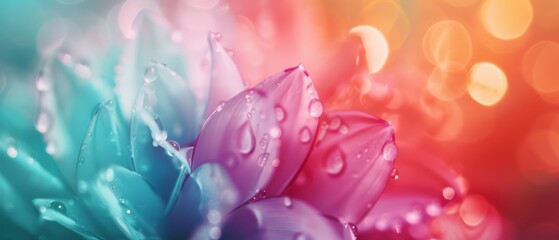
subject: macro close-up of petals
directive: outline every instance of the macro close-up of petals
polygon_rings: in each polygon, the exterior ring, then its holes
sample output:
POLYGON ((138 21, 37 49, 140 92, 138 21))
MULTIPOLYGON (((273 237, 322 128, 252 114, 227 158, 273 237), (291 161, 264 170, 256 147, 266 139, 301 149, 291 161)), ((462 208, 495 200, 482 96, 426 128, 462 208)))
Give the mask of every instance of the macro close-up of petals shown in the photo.
POLYGON ((479 240, 559 239, 559 96, 559 0, 368 0, 280 1, 258 0, 21 0, 0 2, 0 220, 0 239, 119 239, 384 240, 479 240))

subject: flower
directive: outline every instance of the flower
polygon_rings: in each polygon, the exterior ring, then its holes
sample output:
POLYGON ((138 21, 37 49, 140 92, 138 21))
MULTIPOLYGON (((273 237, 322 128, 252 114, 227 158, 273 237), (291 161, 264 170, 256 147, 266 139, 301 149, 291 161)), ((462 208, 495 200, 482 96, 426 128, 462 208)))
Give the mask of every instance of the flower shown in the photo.
MULTIPOLYGON (((91 239, 349 239, 384 236, 398 233, 395 237, 494 238, 500 235, 499 215, 480 195, 467 196, 461 181, 444 165, 433 167, 426 180, 410 183, 403 178, 396 183, 395 162, 405 161, 400 170, 403 177, 407 166, 413 176, 425 173, 409 155, 396 160, 399 150, 395 142, 394 129, 389 122, 363 112, 337 109, 321 100, 308 72, 301 64, 284 70, 247 89, 228 51, 220 43, 221 34, 211 32, 207 38, 209 59, 188 59, 164 20, 144 10, 135 20, 132 40, 111 42, 105 57, 85 60, 80 51, 70 54, 75 46, 64 46, 56 51, 46 53, 42 70, 35 82, 40 104, 33 128, 28 116, 10 116, 9 108, 1 109, 0 148, 2 158, 0 174, 0 221, 2 238, 91 239), (195 78, 184 69, 190 60, 209 67, 195 78), (424 184, 426 189, 410 191, 418 182, 424 184), (481 225, 486 221, 494 225, 481 225)), ((405 145, 405 152, 421 153, 405 145)), ((420 159, 430 159, 422 154, 420 159)))

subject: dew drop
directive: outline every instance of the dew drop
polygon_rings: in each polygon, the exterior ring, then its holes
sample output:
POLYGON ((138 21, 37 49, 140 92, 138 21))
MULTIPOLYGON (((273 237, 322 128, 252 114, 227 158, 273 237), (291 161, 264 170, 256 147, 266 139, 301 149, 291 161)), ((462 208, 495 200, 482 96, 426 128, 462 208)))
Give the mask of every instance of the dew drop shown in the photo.
POLYGON ((276 159, 272 161, 272 166, 274 167, 278 167, 280 164, 280 160, 278 159, 276 159))
POLYGON ((49 141, 47 144, 46 149, 45 149, 48 154, 51 155, 55 155, 57 153, 57 149, 54 142, 53 141, 49 141))
POLYGON ((285 118, 285 113, 284 109, 280 106, 276 106, 275 109, 275 115, 276 119, 278 122, 282 122, 285 118))
POLYGON ((292 205, 292 201, 290 197, 284 197, 282 201, 284 206, 290 208, 292 205))
POLYGON ((280 137, 282 133, 280 128, 277 126, 275 126, 271 128, 270 127, 269 134, 272 138, 276 139, 280 137))
POLYGON ((345 167, 345 157, 343 153, 339 150, 335 150, 325 159, 325 163, 324 165, 326 173, 327 173, 331 175, 337 175, 341 173, 345 167))
POLYGON ((309 128, 307 127, 303 127, 299 132, 299 138, 302 143, 306 143, 310 142, 311 138, 311 132, 309 128))
POLYGON ((108 168, 105 172, 105 179, 106 181, 111 182, 114 180, 114 170, 112 168, 108 168))
POLYGON ((309 113, 311 116, 312 117, 317 118, 321 116, 323 112, 323 106, 321 102, 317 99, 312 99, 314 100, 311 100, 308 107, 309 113))
POLYGON ((16 158, 18 155, 18 151, 12 146, 11 146, 7 148, 7 155, 11 158, 16 158))
POLYGON ((254 133, 249 121, 246 121, 239 129, 237 135, 237 145, 238 149, 241 154, 248 154, 252 153, 255 147, 255 138, 254 133))
POLYGON ((396 146, 391 140, 384 145, 382 154, 383 158, 387 161, 392 161, 396 158, 398 151, 398 150, 396 146))
POLYGON ((314 85, 311 83, 313 82, 309 83, 306 87, 306 89, 307 93, 312 94, 314 93, 314 85))
POLYGON ((395 180, 399 179, 399 175, 398 170, 394 168, 391 173, 391 178, 395 180))
MULTIPOLYGON (((175 150, 179 151, 180 149, 180 145, 177 141, 171 140, 166 141, 168 142, 170 146, 174 148, 175 150)), ((172 156, 174 155, 171 152, 167 151, 166 151, 167 155, 172 156)))
POLYGON ((350 229, 354 236, 356 236, 358 231, 357 226, 354 224, 350 222, 349 222, 345 224, 344 227, 350 229))
POLYGON ((344 135, 345 135, 349 133, 349 127, 347 125, 343 124, 339 127, 339 133, 340 133, 344 135))
POLYGON ((342 123, 341 119, 339 118, 335 118, 331 120, 329 125, 329 129, 333 131, 335 131, 339 129, 342 123))
POLYGON ((59 212, 63 214, 66 214, 66 207, 62 202, 58 201, 53 201, 49 204, 49 208, 50 208, 59 212))
POLYGON ((40 76, 39 76, 36 81, 35 83, 36 85, 36 89, 41 92, 45 92, 49 90, 50 90, 50 85, 45 78, 46 77, 40 76))
POLYGON ((264 154, 260 154, 257 159, 258 166, 263 167, 267 161, 269 157, 269 153, 262 153, 264 154))
POLYGON ((153 66, 148 68, 144 71, 144 82, 146 83, 150 83, 156 80, 158 76, 158 74, 157 69, 153 66))

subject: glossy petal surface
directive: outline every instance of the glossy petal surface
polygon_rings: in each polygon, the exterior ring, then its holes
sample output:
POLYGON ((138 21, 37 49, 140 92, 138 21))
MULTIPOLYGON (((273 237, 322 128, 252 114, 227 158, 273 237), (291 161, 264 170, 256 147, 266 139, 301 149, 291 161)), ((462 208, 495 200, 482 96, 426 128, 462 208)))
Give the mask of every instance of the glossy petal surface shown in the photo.
POLYGON ((346 221, 354 223, 361 219, 364 215, 374 204, 384 189, 390 177, 398 150, 394 141, 393 127, 386 121, 364 113, 339 111, 328 113, 322 118, 316 142, 307 162, 293 184, 288 191, 289 195, 305 200, 326 214, 341 217, 346 221))
POLYGON ((206 122, 197 141, 193 157, 193 169, 203 164, 209 162, 219 163, 227 170, 239 192, 242 199, 247 200, 258 193, 263 193, 274 195, 281 193, 285 188, 301 165, 307 155, 315 134, 317 119, 313 117, 308 109, 312 100, 318 101, 312 83, 301 66, 272 76, 253 89, 249 89, 234 97, 218 108, 206 122))
POLYGON ((324 217, 316 210, 302 201, 285 197, 271 198, 254 202, 244 206, 234 211, 225 221, 220 239, 260 239, 264 240, 281 239, 343 239, 342 234, 339 230, 342 227, 337 223, 324 217))
POLYGON ((358 225, 360 232, 365 236, 379 236, 383 234, 392 234, 396 232, 406 236, 417 236, 426 237, 429 222, 444 213, 445 206, 460 201, 466 192, 464 180, 452 171, 444 162, 420 149, 410 145, 405 144, 400 146, 400 154, 398 158, 397 171, 385 191, 372 209, 358 225), (421 179, 415 176, 422 176, 421 179))
POLYGON ((221 103, 225 102, 241 92, 245 89, 241 76, 234 62, 229 54, 228 50, 224 49, 219 40, 220 34, 216 33, 209 33, 208 40, 210 47, 212 64, 211 65, 211 72, 210 85, 207 104, 205 112, 205 119, 207 119, 211 114, 221 103))

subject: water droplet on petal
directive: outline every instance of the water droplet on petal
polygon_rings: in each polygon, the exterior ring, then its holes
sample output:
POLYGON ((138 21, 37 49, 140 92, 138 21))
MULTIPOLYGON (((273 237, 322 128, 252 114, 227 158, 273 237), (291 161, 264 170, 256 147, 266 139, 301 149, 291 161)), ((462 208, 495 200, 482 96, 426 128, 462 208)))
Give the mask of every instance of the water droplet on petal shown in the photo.
POLYGON ((304 127, 300 130, 299 134, 300 140, 303 143, 308 143, 311 139, 311 132, 309 128, 308 127, 304 127))
POLYGON ((349 133, 349 127, 345 124, 344 124, 340 126, 339 131, 341 134, 345 135, 349 133))
POLYGON ((321 116, 323 112, 323 106, 321 102, 317 99, 312 99, 314 100, 311 100, 308 107, 309 113, 311 116, 317 118, 321 116))
MULTIPOLYGON (((166 142, 168 142, 170 146, 174 148, 175 150, 179 151, 180 149, 180 144, 177 142, 173 140, 169 140, 166 142)), ((173 156, 173 154, 171 152, 167 151, 166 152, 169 156, 173 156)))
POLYGON ((281 133, 281 129, 277 126, 273 126, 275 127, 270 128, 269 134, 272 138, 276 139, 280 137, 282 132, 281 133))
POLYGON ((330 174, 331 175, 337 175, 341 173, 345 167, 345 157, 343 153, 339 150, 335 150, 324 160, 326 161, 324 165, 326 173, 330 174))
POLYGON ((278 159, 276 159, 272 161, 272 166, 274 167, 278 167, 280 164, 280 160, 278 159))
POLYGON ((12 146, 11 146, 7 148, 7 155, 12 158, 16 158, 18 155, 18 153, 16 149, 12 146))
POLYGON ((308 84, 306 88, 307 92, 307 93, 312 94, 314 93, 314 86, 312 82, 308 84))
POLYGON ((255 147, 255 138, 254 133, 249 121, 246 121, 239 129, 237 135, 237 144, 238 149, 241 154, 248 154, 252 153, 255 147))
POLYGON ((331 120, 329 125, 330 129, 330 130, 335 131, 339 129, 341 125, 342 122, 340 118, 335 118, 331 120))
POLYGON ((144 73, 144 82, 146 83, 150 83, 157 79, 158 75, 158 73, 156 68, 152 66, 152 67, 147 68, 144 73))
POLYGON ((77 75, 81 77, 81 78, 88 79, 92 77, 92 73, 90 68, 85 64, 83 63, 78 63, 80 64, 76 64, 76 67, 75 65, 74 69, 77 75))
POLYGON ((396 158, 398 151, 396 145, 392 142, 387 142, 383 148, 382 153, 383 158, 387 161, 392 161, 396 158))
POLYGON ((36 81, 36 86, 37 90, 41 92, 45 92, 49 90, 50 89, 50 85, 45 78, 46 77, 40 76, 39 76, 36 81))
POLYGON ((349 228, 355 237, 356 234, 357 235, 358 230, 356 225, 350 222, 346 223, 344 226, 345 228, 349 228))
POLYGON ((269 157, 269 153, 262 153, 264 154, 260 154, 257 159, 257 162, 260 167, 263 167, 267 161, 269 157))
POLYGON ((112 168, 108 168, 105 172, 105 179, 106 181, 111 182, 114 180, 114 170, 112 168))
POLYGON ((276 106, 275 109, 275 115, 276 119, 278 122, 282 122, 285 118, 285 113, 284 109, 280 106, 276 106))
POLYGON ((391 173, 391 178, 395 180, 399 179, 399 175, 398 170, 394 168, 391 173))
POLYGON ((55 155, 57 153, 57 149, 54 142, 53 141, 49 141, 47 144, 46 149, 45 149, 47 153, 51 155, 55 155))
POLYGON ((288 208, 292 206, 292 202, 290 197, 284 197, 282 201, 284 206, 288 207, 288 208))
POLYGON ((63 214, 67 213, 66 212, 66 208, 65 205, 61 202, 57 201, 53 201, 49 204, 49 208, 50 208, 59 212, 63 214))

